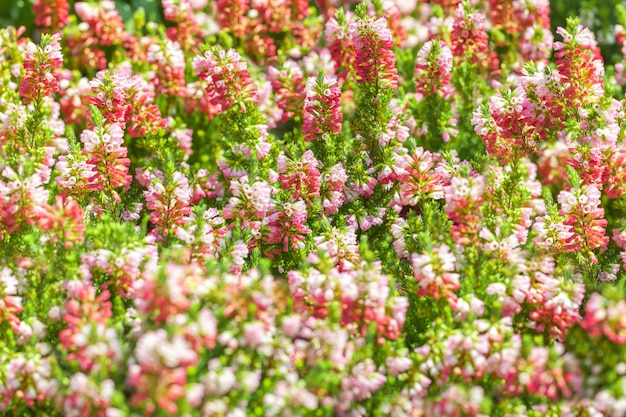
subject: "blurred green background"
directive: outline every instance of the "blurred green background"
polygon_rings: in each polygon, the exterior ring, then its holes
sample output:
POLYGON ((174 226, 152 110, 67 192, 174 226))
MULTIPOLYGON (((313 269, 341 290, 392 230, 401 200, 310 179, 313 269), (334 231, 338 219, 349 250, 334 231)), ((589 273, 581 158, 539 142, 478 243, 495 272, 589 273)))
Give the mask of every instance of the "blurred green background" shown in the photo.
MULTIPOLYGON (((565 26, 567 17, 576 16, 580 17, 582 23, 594 30, 606 62, 613 63, 621 59, 619 48, 615 46, 614 31, 614 26, 618 21, 617 5, 626 6, 626 0, 556 0, 551 2, 551 20, 553 33, 558 26, 565 26)), ((24 25, 31 36, 35 34, 33 24, 34 19, 31 7, 31 0, 0 0, 0 26, 4 27, 9 25, 18 26, 24 25)), ((161 0, 114 0, 121 15, 126 22, 130 22, 134 11, 142 6, 146 12, 146 20, 163 24, 163 11, 161 5, 161 0)), ((70 4, 74 4, 75 0, 70 0, 70 4)))

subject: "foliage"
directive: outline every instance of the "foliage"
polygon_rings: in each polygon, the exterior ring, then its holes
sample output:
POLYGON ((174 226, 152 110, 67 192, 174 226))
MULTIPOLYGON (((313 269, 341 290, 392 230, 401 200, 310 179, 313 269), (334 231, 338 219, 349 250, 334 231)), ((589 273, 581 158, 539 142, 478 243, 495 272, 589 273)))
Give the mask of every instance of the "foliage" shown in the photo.
POLYGON ((40 0, 1 11, 6 18, 0 34, 0 415, 99 416, 473 416, 626 415, 626 149, 624 103, 626 9, 617 6, 611 27, 616 43, 606 64, 593 32, 573 17, 554 27, 562 3, 531 2, 469 1, 398 2, 195 0, 69 2, 65 0, 40 0))

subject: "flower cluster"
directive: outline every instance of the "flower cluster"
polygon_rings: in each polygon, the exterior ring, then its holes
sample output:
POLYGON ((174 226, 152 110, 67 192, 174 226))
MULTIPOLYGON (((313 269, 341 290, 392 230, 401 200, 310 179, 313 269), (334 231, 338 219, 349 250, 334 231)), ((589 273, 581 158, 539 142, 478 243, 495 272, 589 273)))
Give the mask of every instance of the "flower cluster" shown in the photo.
POLYGON ((306 140, 310 141, 318 139, 327 139, 331 135, 341 133, 343 117, 341 110, 340 100, 341 96, 341 91, 338 85, 337 77, 333 75, 325 75, 327 76, 312 77, 307 80, 305 88, 305 97, 304 112, 302 130, 306 140))
MULTIPOLYGON (((370 416, 626 416, 626 129, 624 60, 611 67, 614 57, 597 48, 610 40, 572 19, 553 33, 550 21, 561 17, 549 1, 432 1, 264 0, 169 0, 141 2, 35 0, 30 13, 15 13, 25 28, 0 28, 0 415, 249 417, 370 416)), ((616 8, 622 26, 626 24, 626 8, 616 8)), ((624 31, 618 27, 616 43, 623 47, 624 31)))
POLYGON ((347 34, 350 38, 355 52, 355 57, 354 64, 356 76, 358 81, 363 83, 376 82, 380 87, 393 88, 397 88, 397 69, 395 65, 395 57, 391 49, 394 44, 391 32, 388 28, 386 18, 380 18, 376 19, 368 18, 363 19, 359 18, 350 23, 347 34))
POLYGON ((37 0, 33 5, 33 11, 35 15, 35 24, 40 27, 49 30, 60 30, 68 23, 70 6, 68 0, 37 0))
POLYGON ((455 19, 452 28, 451 34, 452 44, 451 49, 453 54, 457 59, 463 57, 469 63, 475 64, 480 68, 495 70, 498 66, 498 59, 494 52, 489 49, 489 39, 487 34, 485 25, 486 21, 484 12, 479 10, 474 10, 468 7, 468 2, 459 3, 454 15, 455 19))
POLYGON ((239 104, 241 111, 245 112, 246 108, 245 102, 250 102, 253 104, 258 104, 258 94, 248 71, 246 62, 241 60, 240 55, 233 49, 226 51, 222 49, 216 49, 204 53, 206 54, 195 57, 193 61, 193 68, 200 78, 210 84, 206 87, 206 91, 212 104, 219 106, 221 112, 226 111, 236 104, 239 104))
POLYGON ((447 99, 452 93, 450 83, 453 57, 450 48, 443 42, 426 41, 418 53, 415 68, 415 73, 416 91, 419 96, 423 97, 435 94, 439 94, 447 99))
POLYGON ((43 35, 41 43, 39 47, 30 41, 27 45, 23 63, 25 74, 22 78, 19 90, 20 95, 24 98, 24 103, 36 102, 53 93, 59 91, 59 84, 60 72, 63 62, 63 56, 61 52, 61 46, 59 42, 61 38, 59 34, 52 35, 43 35))

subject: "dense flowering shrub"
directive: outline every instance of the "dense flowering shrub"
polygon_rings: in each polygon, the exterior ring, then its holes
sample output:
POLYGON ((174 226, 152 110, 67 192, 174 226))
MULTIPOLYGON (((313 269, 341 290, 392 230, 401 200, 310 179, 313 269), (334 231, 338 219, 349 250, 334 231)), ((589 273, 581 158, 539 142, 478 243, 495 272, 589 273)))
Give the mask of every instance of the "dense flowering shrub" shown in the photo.
POLYGON ((162 25, 146 21, 146 12, 139 8, 131 18, 112 1, 33 0, 34 29, 0 28, 0 415, 5 416, 423 416, 626 416, 626 138, 623 7, 615 38, 623 53, 615 66, 605 65, 593 32, 575 19, 551 33, 549 1, 400 1, 282 0, 252 1, 162 0, 162 25))

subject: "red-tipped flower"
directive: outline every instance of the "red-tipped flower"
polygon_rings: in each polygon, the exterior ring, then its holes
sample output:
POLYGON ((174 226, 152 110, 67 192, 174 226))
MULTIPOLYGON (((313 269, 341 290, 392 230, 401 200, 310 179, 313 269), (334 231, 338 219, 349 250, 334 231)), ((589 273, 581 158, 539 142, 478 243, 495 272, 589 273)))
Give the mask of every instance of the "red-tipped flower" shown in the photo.
POLYGON ((303 134, 306 141, 310 141, 321 138, 326 138, 330 134, 336 134, 341 133, 343 117, 340 104, 341 96, 341 91, 338 85, 337 77, 333 75, 313 77, 308 79, 305 89, 306 95, 304 110, 303 127, 303 134))
POLYGON ((398 80, 397 69, 395 65, 395 56, 392 49, 394 45, 392 34, 387 25, 386 18, 373 19, 368 17, 364 19, 358 19, 350 23, 348 30, 348 34, 356 53, 355 66, 355 70, 358 82, 362 83, 377 82, 381 88, 397 88, 398 80))
POLYGON ((248 70, 246 62, 241 62, 241 56, 233 49, 226 51, 222 49, 216 48, 210 51, 206 51, 204 55, 196 56, 193 60, 193 68, 200 78, 209 83, 206 90, 212 104, 221 106, 221 112, 226 111, 236 104, 240 104, 241 110, 245 112, 246 108, 245 102, 250 102, 255 104, 259 104, 258 93, 248 70))
POLYGON ((19 93, 24 98, 24 102, 28 103, 59 91, 59 85, 58 81, 61 75, 60 71, 62 67, 63 57, 59 42, 60 38, 59 34, 52 35, 44 34, 41 39, 41 44, 38 46, 31 42, 28 43, 24 57, 24 61, 23 65, 26 73, 22 80, 19 93))

